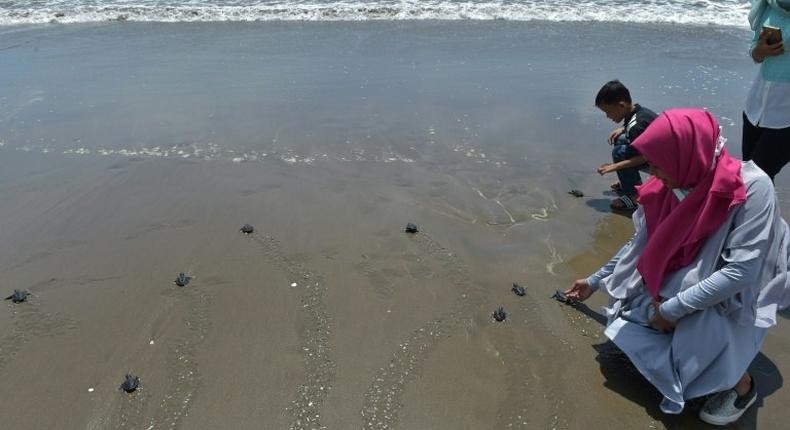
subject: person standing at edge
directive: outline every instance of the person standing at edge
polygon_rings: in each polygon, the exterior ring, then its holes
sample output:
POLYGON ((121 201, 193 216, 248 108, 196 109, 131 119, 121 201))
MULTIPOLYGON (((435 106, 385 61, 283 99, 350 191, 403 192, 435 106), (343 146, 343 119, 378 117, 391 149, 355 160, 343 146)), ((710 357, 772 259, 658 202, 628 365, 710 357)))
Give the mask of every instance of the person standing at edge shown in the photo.
POLYGON ((769 34, 762 28, 766 25, 779 28, 784 38, 790 37, 790 0, 753 0, 748 19, 754 34, 749 52, 754 62, 761 65, 748 94, 743 115, 742 155, 744 161, 753 160, 773 180, 790 158, 790 56, 785 53, 783 41, 769 40, 769 34))

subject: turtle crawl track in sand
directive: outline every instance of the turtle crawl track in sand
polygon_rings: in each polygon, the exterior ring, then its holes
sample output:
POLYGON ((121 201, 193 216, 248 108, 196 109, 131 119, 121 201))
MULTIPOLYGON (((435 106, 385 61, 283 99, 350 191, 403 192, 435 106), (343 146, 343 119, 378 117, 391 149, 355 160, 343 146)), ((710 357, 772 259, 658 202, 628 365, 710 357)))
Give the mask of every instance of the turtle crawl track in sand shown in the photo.
MULTIPOLYGON (((426 361, 432 352, 440 343, 468 327, 469 320, 480 310, 488 291, 474 283, 467 266, 453 253, 423 232, 410 237, 416 245, 422 257, 437 260, 441 265, 445 276, 456 288, 459 297, 447 310, 425 324, 400 341, 399 346, 373 376, 371 384, 365 395, 361 412, 363 429, 390 430, 398 427, 404 392, 422 371, 426 361)), ((524 289, 528 300, 520 301, 519 321, 512 324, 502 324, 497 340, 504 362, 509 363, 506 390, 508 398, 530 399, 532 403, 507 401, 502 404, 494 428, 530 429, 535 428, 567 428, 560 416, 561 404, 552 381, 526 377, 523 369, 525 365, 531 368, 526 374, 537 374, 547 370, 551 374, 560 374, 567 365, 567 346, 559 339, 555 330, 543 322, 546 318, 537 300, 529 297, 529 293, 524 289), (536 343, 527 349, 521 349, 513 343, 513 331, 517 325, 525 323, 530 326, 532 335, 536 337, 536 343), (542 417, 540 421, 527 422, 524 417, 537 414, 542 417), (530 358, 528 365, 523 362, 525 356, 530 358)), ((493 324, 500 324, 494 322, 493 314, 489 314, 493 324)))
POLYGON ((54 338, 62 335, 78 326, 74 320, 59 313, 51 313, 41 310, 39 300, 30 301, 31 293, 21 290, 14 290, 14 294, 4 298, 13 303, 10 316, 8 328, 0 340, 0 373, 4 370, 7 364, 16 359, 19 352, 25 344, 32 340, 42 336, 54 338))
POLYGON ((470 281, 472 277, 464 264, 450 251, 436 242, 425 232, 412 236, 421 254, 439 261, 447 276, 456 287, 458 298, 447 311, 412 332, 409 337, 399 342, 401 346, 394 351, 388 362, 377 371, 369 388, 365 394, 361 413, 363 429, 391 429, 397 426, 399 413, 402 406, 402 397, 408 383, 413 380, 431 351, 441 340, 450 336, 462 327, 476 310, 485 292, 482 288, 470 281))
POLYGON ((292 279, 300 279, 302 308, 304 324, 300 335, 305 371, 305 380, 298 384, 294 397, 287 411, 291 417, 290 430, 325 429, 321 422, 321 407, 332 386, 335 375, 335 364, 332 359, 329 338, 331 322, 323 301, 327 287, 324 277, 308 269, 298 262, 292 260, 285 255, 282 245, 276 238, 255 233, 247 234, 261 249, 263 254, 274 266, 283 271, 292 279))

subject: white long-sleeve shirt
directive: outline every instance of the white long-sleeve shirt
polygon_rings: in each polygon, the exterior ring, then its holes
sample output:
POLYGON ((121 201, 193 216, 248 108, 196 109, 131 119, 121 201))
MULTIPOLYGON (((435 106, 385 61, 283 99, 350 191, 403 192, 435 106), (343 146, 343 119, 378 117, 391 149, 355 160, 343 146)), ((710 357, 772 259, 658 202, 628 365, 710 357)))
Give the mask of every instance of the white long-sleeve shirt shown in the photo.
POLYGON ((762 128, 779 129, 790 127, 790 83, 786 82, 774 82, 764 80, 759 69, 747 97, 745 105, 744 113, 751 124, 762 128))

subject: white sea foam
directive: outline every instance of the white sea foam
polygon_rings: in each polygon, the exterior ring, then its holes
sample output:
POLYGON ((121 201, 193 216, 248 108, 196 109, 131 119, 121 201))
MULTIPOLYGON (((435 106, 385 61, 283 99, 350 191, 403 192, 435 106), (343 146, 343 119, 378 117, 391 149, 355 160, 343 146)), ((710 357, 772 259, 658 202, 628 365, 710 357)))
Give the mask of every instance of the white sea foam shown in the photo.
MULTIPOLYGON (((32 145, 8 146, 4 141, 0 140, 0 151, 9 150, 30 153, 38 153, 45 154, 58 153, 70 156, 102 156, 136 158, 176 158, 180 159, 195 158, 207 161, 226 161, 236 164, 251 162, 279 162, 294 166, 312 166, 320 162, 330 161, 341 162, 406 163, 415 163, 415 158, 401 154, 391 149, 379 153, 375 151, 368 152, 360 148, 353 149, 348 153, 332 155, 325 153, 301 154, 289 149, 280 152, 270 153, 252 150, 248 151, 240 151, 229 149, 223 149, 212 143, 205 144, 193 143, 188 145, 165 148, 158 146, 150 147, 114 148, 91 148, 79 146, 62 149, 55 149, 48 145, 32 145)), ((475 159, 475 163, 489 163, 497 167, 502 167, 505 163, 501 161, 475 159)), ((416 153, 417 149, 410 147, 410 153, 416 153)))
POLYGON ((748 0, 510 0, 489 1, 451 0, 373 0, 369 1, 271 0, 46 0, 32 2, 28 0, 0 1, 0 25, 37 24, 53 22, 67 23, 96 22, 111 20, 165 22, 256 21, 357 21, 380 20, 500 20, 523 21, 539 20, 558 21, 603 21, 649 23, 667 23, 745 27, 749 4, 748 0))

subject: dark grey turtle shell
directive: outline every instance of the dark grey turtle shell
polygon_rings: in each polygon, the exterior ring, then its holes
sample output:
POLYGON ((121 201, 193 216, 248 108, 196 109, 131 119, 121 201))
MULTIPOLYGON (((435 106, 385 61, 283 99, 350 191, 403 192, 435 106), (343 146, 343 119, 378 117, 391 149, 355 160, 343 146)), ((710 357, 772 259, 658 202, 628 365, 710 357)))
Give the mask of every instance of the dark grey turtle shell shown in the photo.
POLYGON ((516 295, 520 296, 524 296, 525 294, 525 288, 516 283, 513 283, 512 290, 516 295))
POLYGON ((19 303, 24 302, 26 301, 29 294, 27 291, 15 289, 12 295, 9 296, 4 299, 6 300, 10 300, 14 303, 19 303))
POLYGON ((581 191, 577 189, 573 189, 568 192, 568 193, 573 196, 579 198, 584 197, 584 193, 581 191))
POLYGON ((414 234, 419 232, 418 226, 416 224, 412 223, 407 223, 405 230, 406 233, 409 233, 414 234))
POLYGON ((189 282, 191 278, 184 273, 182 272, 178 274, 178 275, 174 281, 174 283, 180 287, 186 286, 189 282))
POLYGON ((135 390, 139 388, 140 381, 138 377, 130 374, 126 374, 124 382, 121 384, 120 389, 121 389, 128 393, 134 392, 135 390))
POLYGON ((501 322, 505 320, 508 314, 504 311, 503 307, 499 307, 493 312, 493 316, 496 321, 501 322))
POLYGON ((244 224, 240 229, 241 232, 245 234, 251 234, 254 232, 254 228, 252 225, 248 224, 244 224))
POLYGON ((573 304, 574 300, 567 297, 565 293, 559 290, 558 290, 550 297, 562 303, 569 304, 573 304))

